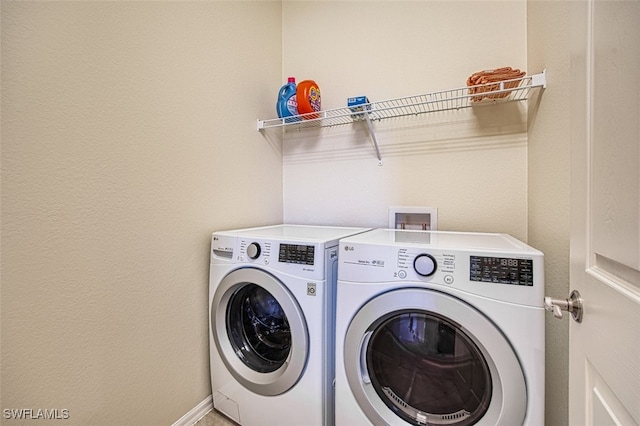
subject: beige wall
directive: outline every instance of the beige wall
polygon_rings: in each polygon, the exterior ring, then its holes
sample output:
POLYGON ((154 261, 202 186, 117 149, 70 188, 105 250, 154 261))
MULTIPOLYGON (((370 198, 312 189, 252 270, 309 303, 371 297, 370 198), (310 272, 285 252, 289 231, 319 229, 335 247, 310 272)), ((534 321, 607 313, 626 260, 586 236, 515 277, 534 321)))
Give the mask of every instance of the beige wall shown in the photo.
POLYGON ((281 72, 281 2, 2 2, 2 178, 1 409, 69 409, 69 425, 171 424, 211 394, 209 381, 207 311, 209 237, 212 230, 280 222, 282 218, 282 172, 279 148, 266 142, 255 129, 256 116, 272 113, 281 72))
MULTIPOLYGON (((570 67, 570 16, 571 2, 529 1, 527 10, 528 46, 528 67, 547 68, 548 87, 541 97, 532 99, 529 111, 529 157, 528 168, 529 242, 545 253, 546 294, 558 298, 566 298, 569 294, 570 169, 570 122, 571 118, 570 67)), ((569 321, 566 317, 561 322, 551 315, 546 316, 546 425, 551 426, 568 424, 568 336, 569 321)))
MULTIPOLYGON (((526 103, 516 103, 489 108, 481 107, 374 123, 384 166, 379 166, 364 126, 358 125, 284 134, 284 209, 285 221, 375 226, 388 226, 388 206, 429 206, 439 208, 439 229, 502 232, 527 240, 527 160, 526 103)), ((526 2, 415 2, 387 1, 362 3, 358 2, 283 2, 283 79, 290 74, 299 80, 312 77, 321 87, 323 108, 344 107, 350 96, 367 95, 372 102, 465 86, 467 77, 476 71, 503 66, 526 69, 526 2)), ((542 70, 530 69, 533 74, 542 70)))

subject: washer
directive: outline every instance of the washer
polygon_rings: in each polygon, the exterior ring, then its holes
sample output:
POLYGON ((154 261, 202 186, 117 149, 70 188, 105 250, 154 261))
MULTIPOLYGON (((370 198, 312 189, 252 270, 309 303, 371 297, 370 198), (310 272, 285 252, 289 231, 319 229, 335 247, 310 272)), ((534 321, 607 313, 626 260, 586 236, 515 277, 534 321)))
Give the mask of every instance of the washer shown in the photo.
POLYGON ((214 408, 241 425, 334 425, 333 410, 335 290, 337 275, 338 239, 368 230, 363 228, 329 227, 294 225, 273 226, 212 233, 209 298, 210 350, 211 382, 214 408))
POLYGON ((544 424, 544 270, 542 253, 505 234, 439 232, 379 229, 341 240, 336 319, 336 426, 378 425, 521 425, 538 426, 544 424))

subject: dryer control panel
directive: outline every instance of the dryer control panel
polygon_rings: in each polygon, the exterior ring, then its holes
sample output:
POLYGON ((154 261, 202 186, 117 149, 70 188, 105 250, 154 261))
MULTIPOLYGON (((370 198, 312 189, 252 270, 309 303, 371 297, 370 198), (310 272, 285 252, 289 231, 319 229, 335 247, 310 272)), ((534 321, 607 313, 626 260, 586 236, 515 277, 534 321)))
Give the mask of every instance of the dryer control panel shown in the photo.
POLYGON ((386 233, 380 230, 344 239, 340 243, 339 280, 372 284, 396 282, 400 285, 425 285, 455 289, 485 296, 508 300, 518 303, 539 305, 543 297, 544 283, 544 265, 542 253, 505 234, 444 233, 440 232, 416 233, 420 231, 398 231, 386 230, 386 233))
POLYGON ((516 285, 533 286, 533 260, 520 258, 506 257, 470 256, 470 280, 472 281, 516 285))

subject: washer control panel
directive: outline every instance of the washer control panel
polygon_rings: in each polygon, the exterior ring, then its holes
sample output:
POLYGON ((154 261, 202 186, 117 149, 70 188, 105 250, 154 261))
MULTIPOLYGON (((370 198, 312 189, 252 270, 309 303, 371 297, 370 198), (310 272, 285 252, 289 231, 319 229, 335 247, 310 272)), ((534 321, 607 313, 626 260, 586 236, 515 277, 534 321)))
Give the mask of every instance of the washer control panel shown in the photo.
MULTIPOLYGON (((315 245, 310 245, 277 243, 278 251, 278 262, 284 263, 309 265, 313 266, 315 263, 315 245)), ((254 260, 259 259, 262 254, 263 256, 263 244, 267 250, 264 251, 265 259, 268 259, 271 249, 271 243, 259 242, 252 242, 248 244, 245 242, 241 243, 241 252, 244 248, 244 252, 248 259, 254 260)), ((241 254, 240 260, 244 259, 241 254)))
POLYGON ((323 258, 324 252, 322 244, 309 242, 283 241, 253 238, 244 238, 222 235, 213 235, 212 240, 211 262, 217 262, 221 261, 272 268, 301 276, 315 277, 324 274, 323 258))
POLYGON ((248 257, 252 259, 257 259, 260 255, 262 250, 260 244, 256 242, 251 242, 247 247, 246 252, 248 257))
POLYGON ((271 263, 272 243, 268 241, 262 241, 238 239, 239 245, 239 250, 236 250, 236 260, 243 262, 250 261, 254 261, 261 264, 267 265, 271 263))
POLYGON ((315 250, 315 246, 311 245, 290 244, 280 243, 279 246, 279 255, 278 262, 298 264, 314 265, 315 250))

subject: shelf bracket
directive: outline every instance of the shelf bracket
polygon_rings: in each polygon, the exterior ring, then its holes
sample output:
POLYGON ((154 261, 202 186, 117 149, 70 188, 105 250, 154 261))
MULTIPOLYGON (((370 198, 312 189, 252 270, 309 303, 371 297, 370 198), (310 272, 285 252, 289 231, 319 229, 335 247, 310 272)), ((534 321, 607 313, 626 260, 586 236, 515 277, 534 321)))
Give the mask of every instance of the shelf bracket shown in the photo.
POLYGON ((372 140, 376 153, 376 154, 378 161, 378 165, 382 167, 383 164, 380 153, 379 148, 376 137, 371 120, 369 114, 370 116, 369 112, 367 112, 363 115, 365 116, 369 132, 369 134, 372 140))
POLYGON ((544 69, 541 74, 532 75, 531 78, 531 87, 541 87, 546 90, 546 69, 544 69))

